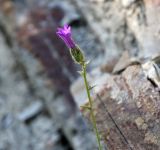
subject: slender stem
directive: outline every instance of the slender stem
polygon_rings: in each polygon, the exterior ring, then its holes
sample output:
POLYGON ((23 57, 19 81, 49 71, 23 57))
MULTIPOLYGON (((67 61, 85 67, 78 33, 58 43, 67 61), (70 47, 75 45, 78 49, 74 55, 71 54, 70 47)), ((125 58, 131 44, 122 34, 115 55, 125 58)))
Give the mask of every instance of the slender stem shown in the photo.
POLYGON ((97 126, 96 121, 96 120, 93 109, 93 105, 90 93, 89 85, 88 84, 86 74, 86 64, 84 64, 86 63, 82 64, 82 72, 84 80, 85 86, 87 92, 88 100, 89 98, 90 109, 91 117, 94 129, 95 135, 96 133, 96 137, 98 144, 98 149, 101 150, 102 150, 102 147, 100 141, 100 137, 97 126))

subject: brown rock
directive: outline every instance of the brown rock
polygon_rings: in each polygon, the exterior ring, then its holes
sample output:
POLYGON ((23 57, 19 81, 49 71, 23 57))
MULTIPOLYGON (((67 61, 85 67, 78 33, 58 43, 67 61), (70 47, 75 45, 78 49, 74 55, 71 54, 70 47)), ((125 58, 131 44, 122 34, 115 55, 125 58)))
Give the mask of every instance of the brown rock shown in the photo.
MULTIPOLYGON (((159 101, 160 97, 158 92, 152 84, 146 77, 140 65, 136 65, 127 67, 127 69, 119 75, 107 77, 107 79, 102 87, 103 94, 100 92, 98 93, 99 97, 95 98, 94 105, 96 112, 97 123, 100 131, 102 133, 104 141, 105 141, 110 149, 118 149, 122 150, 135 149, 148 149, 150 147, 151 149, 158 150, 160 147, 160 131, 160 127, 158 122, 157 124, 157 120, 160 121, 159 115, 160 111, 159 101), (148 148, 146 148, 146 142, 148 148)), ((85 111, 85 115, 87 116, 89 115, 85 111)))

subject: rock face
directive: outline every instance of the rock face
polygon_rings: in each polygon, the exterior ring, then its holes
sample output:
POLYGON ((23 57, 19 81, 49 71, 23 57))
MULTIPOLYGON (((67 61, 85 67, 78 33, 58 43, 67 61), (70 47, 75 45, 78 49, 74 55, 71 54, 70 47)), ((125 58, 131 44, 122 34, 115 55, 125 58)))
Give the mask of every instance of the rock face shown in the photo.
MULTIPOLYGON (((82 9, 82 13, 87 19, 91 28, 99 38, 105 50, 105 54, 102 62, 103 66, 101 68, 103 72, 113 72, 118 74, 108 74, 108 73, 98 76, 89 83, 94 85, 94 82, 104 80, 95 89, 97 95, 94 99, 95 113, 96 113, 97 123, 105 141, 109 149, 117 150, 115 149, 126 150, 130 149, 137 150, 137 149, 144 150, 156 150, 160 149, 160 129, 159 125, 160 119, 159 115, 160 111, 159 102, 160 98, 159 91, 160 76, 159 61, 160 49, 159 45, 160 41, 159 29, 160 7, 158 0, 152 0, 150 1, 146 0, 142 1, 130 0, 98 1, 98 0, 93 1, 91 0, 86 2, 74 0, 78 7, 82 9), (154 58, 158 60, 156 67, 153 67, 156 62, 154 58), (119 61, 119 55, 122 55, 121 59, 119 61), (127 50, 128 52, 122 53, 127 50)), ((89 118, 89 113, 83 109, 85 116, 89 118)))
MULTIPOLYGON (((106 76, 106 79, 104 79, 104 84, 101 89, 96 95, 98 95, 94 99, 94 108, 96 115, 97 123, 105 141, 106 141, 108 148, 113 150, 120 149, 126 150, 130 149, 151 150, 158 150, 160 147, 160 125, 159 127, 160 119, 160 107, 159 103, 160 97, 159 93, 149 80, 146 77, 140 65, 134 65, 129 67, 119 75, 106 76)), ((83 113, 89 117, 87 111, 83 113)))
MULTIPOLYGON (((93 93, 94 101, 94 105, 98 126, 102 135, 102 139, 109 149, 118 150, 160 150, 160 97, 159 93, 160 83, 160 51, 159 47, 160 39, 160 4, 159 0, 116 0, 112 1, 102 0, 58 0, 48 1, 38 0, 22 1, 16 0, 16 8, 13 7, 13 1, 7 0, 2 0, 0 19, 0 53, 0 141, 0 149, 23 150, 49 150, 53 149, 60 150, 92 150, 96 149, 96 145, 95 138, 89 129, 76 106, 74 100, 77 100, 79 105, 83 105, 87 102, 85 90, 81 79, 76 80, 78 67, 73 64, 67 49, 64 45, 57 37, 55 33, 57 27, 67 23, 71 25, 73 29, 73 36, 76 41, 85 52, 87 58, 92 60, 89 70, 89 82, 96 86, 93 93)), ((82 110, 85 117, 89 119, 89 112, 82 110)))
POLYGON ((160 28, 159 26, 160 18, 160 9, 159 0, 119 0, 109 1, 89 0, 86 2, 85 0, 77 1, 79 0, 74 0, 77 6, 81 8, 82 12, 87 19, 90 26, 98 37, 105 50, 105 54, 102 62, 104 70, 108 71, 113 70, 109 67, 114 67, 120 56, 122 52, 126 50, 129 51, 131 57, 135 56, 141 58, 153 57, 160 54, 160 46, 159 48, 160 38, 159 32, 160 28))
MULTIPOLYGON (((87 149, 96 149, 95 139, 81 115, 74 102, 69 90, 70 85, 77 75, 76 68, 72 62, 68 50, 57 37, 55 33, 57 27, 61 25, 60 22, 63 17, 63 9, 58 7, 56 3, 46 3, 45 8, 39 5, 32 10, 20 3, 17 2, 17 6, 22 9, 15 9, 17 16, 12 12, 9 15, 4 12, 0 13, 0 31, 3 33, 0 36, 0 58, 1 62, 0 69, 1 69, 0 76, 1 81, 0 96, 0 149, 7 149, 16 150, 21 149, 26 150, 30 149, 37 150, 49 150, 54 149, 58 150, 87 149), (19 141, 21 141, 21 145, 19 145, 19 141), (45 13, 49 11, 51 13, 45 13)), ((83 35, 87 27, 83 27, 83 35)), ((90 39, 92 37, 90 31, 90 39)))

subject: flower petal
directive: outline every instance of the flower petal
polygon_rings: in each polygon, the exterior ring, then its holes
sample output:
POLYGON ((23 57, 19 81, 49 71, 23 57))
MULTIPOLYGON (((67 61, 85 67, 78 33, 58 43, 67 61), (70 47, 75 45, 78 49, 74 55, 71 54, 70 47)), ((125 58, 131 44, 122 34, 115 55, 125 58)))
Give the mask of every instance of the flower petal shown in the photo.
POLYGON ((64 27, 62 28, 57 28, 57 32, 56 33, 65 43, 69 48, 71 48, 75 47, 75 44, 72 38, 71 33, 71 27, 68 25, 64 25, 64 27))

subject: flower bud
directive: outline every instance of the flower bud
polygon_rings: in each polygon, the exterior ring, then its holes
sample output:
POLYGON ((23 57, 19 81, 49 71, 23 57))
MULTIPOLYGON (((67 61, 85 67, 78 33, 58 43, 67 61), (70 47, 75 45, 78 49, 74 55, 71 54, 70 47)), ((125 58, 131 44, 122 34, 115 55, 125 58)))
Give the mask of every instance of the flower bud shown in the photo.
POLYGON ((67 25, 66 25, 62 28, 58 28, 57 32, 56 32, 58 36, 62 39, 70 50, 70 53, 72 57, 75 62, 75 63, 82 64, 80 65, 84 64, 84 55, 80 48, 77 46, 72 38, 71 27, 67 25))
POLYGON ((85 60, 84 59, 84 55, 80 48, 76 45, 75 47, 70 49, 70 52, 72 57, 75 62, 75 63, 82 64, 83 64, 85 60))

